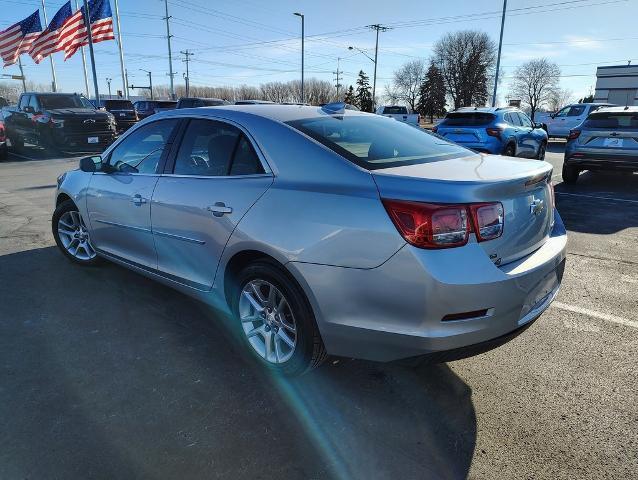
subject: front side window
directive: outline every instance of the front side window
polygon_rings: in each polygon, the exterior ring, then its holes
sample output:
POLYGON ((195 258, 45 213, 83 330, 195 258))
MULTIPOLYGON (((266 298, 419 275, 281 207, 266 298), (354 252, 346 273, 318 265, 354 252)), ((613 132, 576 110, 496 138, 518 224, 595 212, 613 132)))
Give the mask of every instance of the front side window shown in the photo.
POLYGON ((34 112, 40 112, 40 108, 38 104, 37 97, 34 95, 32 95, 30 100, 29 102, 29 106, 32 107, 34 112))
POLYGON ((19 109, 19 110, 24 111, 24 108, 29 105, 29 101, 31 97, 30 95, 23 95, 20 100, 19 109))
POLYGON ((314 139, 350 161, 369 170, 432 162, 457 157, 472 155, 471 151, 446 141, 423 130, 385 117, 362 115, 345 115, 303 119, 286 123, 314 139))
POLYGON ((174 128, 178 124, 178 119, 166 119, 145 125, 136 130, 125 138, 112 152, 108 163, 117 171, 127 173, 135 173, 152 174, 156 173, 159 162, 164 151, 169 141, 174 128))
POLYGON ((175 161, 174 173, 179 175, 210 176, 243 175, 259 173, 263 173, 263 169, 252 147, 240 130, 233 126, 220 122, 208 120, 195 119, 190 122, 186 130, 175 161))
POLYGON ((568 107, 565 107, 557 112, 555 116, 556 117, 565 117, 569 114, 568 113, 572 107, 568 107))

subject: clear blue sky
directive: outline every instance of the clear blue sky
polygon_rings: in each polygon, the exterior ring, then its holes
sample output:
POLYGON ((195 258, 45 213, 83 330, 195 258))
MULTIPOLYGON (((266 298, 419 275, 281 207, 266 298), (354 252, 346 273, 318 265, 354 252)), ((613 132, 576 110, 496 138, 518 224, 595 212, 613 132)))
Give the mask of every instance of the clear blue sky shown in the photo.
MULTIPOLYGON (((304 12, 306 23, 306 76, 332 80, 339 56, 345 85, 353 83, 357 72, 362 69, 372 76, 373 64, 361 54, 347 49, 351 45, 365 50, 372 56, 374 52, 374 33, 364 27, 373 23, 389 24, 393 29, 380 35, 379 67, 377 92, 382 94, 384 84, 389 82, 393 71, 407 60, 430 57, 432 44, 445 33, 463 29, 480 29, 498 41, 502 0, 389 1, 385 0, 316 1, 204 0, 169 0, 173 53, 173 67, 177 74, 174 81, 182 83, 184 68, 179 51, 188 48, 195 53, 191 67, 191 83, 201 85, 257 85, 264 81, 298 79, 300 64, 300 19, 291 14, 296 11, 304 12)), ((529 59, 544 56, 559 64, 562 70, 561 85, 573 91, 575 97, 587 95, 595 83, 595 69, 598 64, 625 64, 629 59, 638 64, 638 33, 635 28, 638 15, 638 0, 509 0, 504 40, 502 63, 506 78, 500 88, 501 98, 508 92, 507 77, 517 65, 529 59)), ((119 0, 125 59, 131 83, 145 83, 145 75, 139 68, 153 70, 154 84, 168 84, 168 60, 165 32, 163 0, 119 0)), ((106 77, 113 77, 112 90, 122 87, 116 44, 110 41, 95 45, 97 69, 101 92, 106 93, 106 77)), ((62 53, 54 54, 60 91, 84 91, 80 53, 64 63, 62 53)), ((40 6, 40 0, 0 0, 0 28, 5 28, 28 15, 40 6)), ((22 55, 27 79, 42 83, 51 83, 49 59, 36 66, 28 56, 22 55)), ((60 0, 45 1, 49 20, 64 2, 60 0)), ((18 73, 17 67, 7 67, 2 73, 18 73)))

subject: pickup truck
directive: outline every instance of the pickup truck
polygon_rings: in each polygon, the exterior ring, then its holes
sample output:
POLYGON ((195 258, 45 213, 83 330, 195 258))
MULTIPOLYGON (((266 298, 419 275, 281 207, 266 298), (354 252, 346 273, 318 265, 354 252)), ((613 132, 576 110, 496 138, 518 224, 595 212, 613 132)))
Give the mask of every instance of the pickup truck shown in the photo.
POLYGON ((17 106, 4 108, 3 113, 6 132, 11 148, 20 150, 26 143, 40 146, 50 151, 101 151, 114 141, 117 135, 115 118, 111 113, 99 110, 84 96, 76 94, 27 92, 21 95, 17 106))
POLYGON ((100 101, 100 106, 114 115, 116 122, 118 132, 122 132, 127 130, 137 122, 139 118, 133 104, 130 100, 122 99, 108 99, 100 101))
POLYGON ((376 114, 381 115, 392 118, 399 121, 417 126, 419 126, 420 120, 420 115, 416 113, 409 113, 407 107, 403 106, 381 106, 376 109, 376 114))

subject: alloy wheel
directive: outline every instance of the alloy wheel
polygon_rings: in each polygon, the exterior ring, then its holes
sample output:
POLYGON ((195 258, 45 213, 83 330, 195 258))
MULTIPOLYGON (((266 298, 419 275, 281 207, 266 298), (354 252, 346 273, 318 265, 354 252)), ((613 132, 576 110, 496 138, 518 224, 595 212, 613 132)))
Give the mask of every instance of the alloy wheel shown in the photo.
POLYGON ((96 257, 96 253, 90 242, 89 232, 79 212, 75 210, 71 210, 62 214, 59 219, 57 229, 60 241, 70 255, 80 260, 86 261, 91 260, 96 257))
POLYGON ((266 361, 273 364, 281 364, 287 362, 293 356, 297 343, 297 325, 289 303, 283 293, 274 285, 268 281, 261 279, 254 279, 245 284, 241 292, 239 302, 239 315, 244 333, 249 343, 256 353, 266 361))

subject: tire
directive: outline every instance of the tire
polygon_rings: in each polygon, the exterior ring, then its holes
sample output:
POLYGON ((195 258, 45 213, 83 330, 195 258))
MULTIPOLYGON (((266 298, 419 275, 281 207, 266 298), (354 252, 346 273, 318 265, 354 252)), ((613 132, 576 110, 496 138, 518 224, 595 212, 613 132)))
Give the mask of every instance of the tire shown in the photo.
POLYGON ((67 200, 58 205, 53 214, 52 219, 52 232, 56 243, 58 247, 67 258, 77 264, 85 266, 93 266, 99 264, 101 261, 90 242, 89 232, 81 216, 77 207, 72 200, 67 200))
POLYGON ((548 142, 542 142, 539 147, 538 153, 536 158, 539 160, 544 160, 545 158, 547 143, 548 142))
POLYGON ((580 170, 576 167, 568 165, 564 163, 562 169, 562 174, 563 182, 567 184, 574 184, 577 182, 580 172, 580 170))
POLYGON ((504 156, 515 157, 516 155, 516 149, 515 144, 511 143, 509 143, 504 150, 502 155, 504 156))
POLYGON ((234 279, 234 287, 231 292, 231 306, 242 343, 253 358, 271 371, 288 376, 297 376, 319 366, 327 357, 326 350, 317 327, 313 312, 303 291, 285 270, 273 261, 260 260, 243 268, 234 279))

